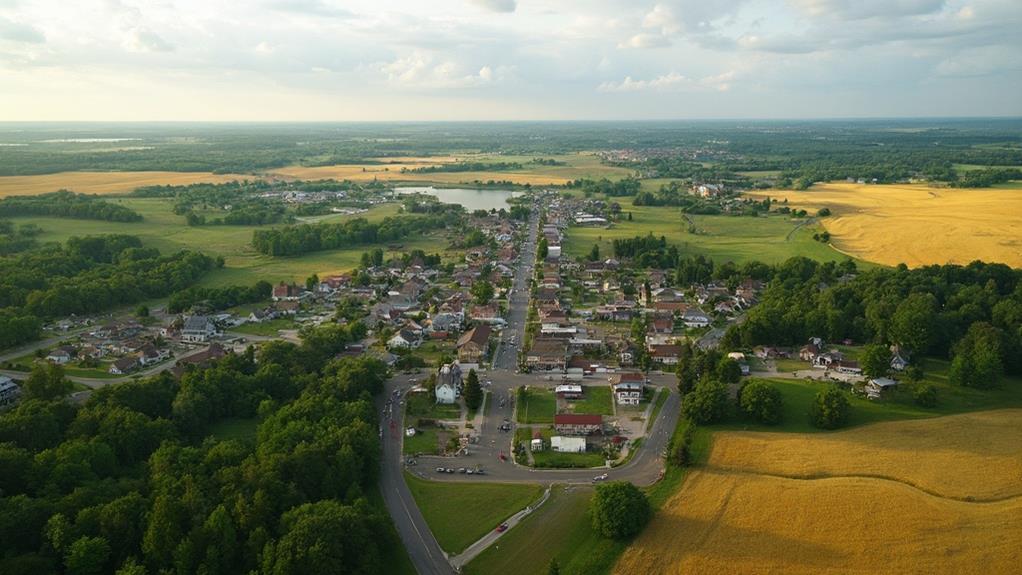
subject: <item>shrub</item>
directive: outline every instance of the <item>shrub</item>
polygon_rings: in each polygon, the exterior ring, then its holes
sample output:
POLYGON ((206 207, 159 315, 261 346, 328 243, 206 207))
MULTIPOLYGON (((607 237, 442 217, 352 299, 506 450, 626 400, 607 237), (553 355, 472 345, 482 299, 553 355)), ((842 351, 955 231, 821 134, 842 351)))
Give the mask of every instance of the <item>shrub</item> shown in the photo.
POLYGON ((774 425, 780 422, 783 414, 783 399, 779 390, 764 381, 753 381, 741 388, 739 406, 742 412, 760 423, 774 425))
POLYGON ((914 387, 913 392, 913 398, 916 404, 923 407, 930 408, 934 407, 938 404, 937 390, 932 384, 919 384, 914 387))
POLYGON ((812 425, 824 429, 836 429, 846 424, 848 419, 850 406, 847 398, 843 392, 835 386, 830 386, 817 393, 810 408, 810 421, 812 425))
POLYGON ((709 424, 721 421, 726 415, 728 407, 728 394, 726 386, 722 383, 708 379, 702 379, 692 391, 684 396, 682 408, 683 415, 698 424, 709 424))
POLYGON ((591 516, 594 529, 605 537, 617 539, 624 539, 635 535, 640 532, 651 517, 651 509, 645 494, 629 482, 620 481, 607 483, 597 486, 591 505, 591 516))

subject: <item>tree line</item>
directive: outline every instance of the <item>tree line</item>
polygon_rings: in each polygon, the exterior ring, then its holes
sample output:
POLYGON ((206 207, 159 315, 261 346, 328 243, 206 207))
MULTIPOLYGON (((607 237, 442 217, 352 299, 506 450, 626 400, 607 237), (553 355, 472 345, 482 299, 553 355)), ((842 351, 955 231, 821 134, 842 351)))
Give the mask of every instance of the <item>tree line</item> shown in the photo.
POLYGON ((25 384, 24 401, 0 418, 0 572, 12 575, 40 573, 258 573, 269 574, 383 573, 398 542, 384 510, 371 497, 378 475, 380 451, 373 396, 381 391, 387 368, 375 359, 361 358, 331 359, 345 343, 365 334, 333 326, 318 331, 301 345, 273 341, 260 351, 229 355, 208 367, 189 370, 177 381, 167 373, 95 391, 82 407, 63 398, 69 389, 59 368, 38 369, 25 384), (229 419, 259 420, 252 436, 224 439, 209 434, 216 424, 229 419))
POLYGON ((416 216, 400 216, 388 217, 379 222, 370 222, 363 218, 357 218, 341 223, 304 224, 267 230, 254 230, 252 243, 253 247, 262 254, 274 256, 289 256, 324 250, 337 249, 376 243, 396 241, 412 235, 446 227, 455 223, 459 219, 448 212, 438 215, 416 216))
POLYGON ((170 297, 166 308, 168 313, 178 313, 189 310, 196 306, 203 306, 213 311, 223 310, 240 305, 265 301, 271 297, 273 286, 265 280, 261 280, 250 286, 237 285, 218 287, 203 287, 195 286, 173 293, 170 297))
POLYGON ((90 219, 123 222, 137 222, 143 219, 142 215, 130 208, 100 199, 98 195, 79 194, 66 190, 34 196, 13 196, 0 200, 0 217, 29 216, 48 216, 78 219, 90 219))

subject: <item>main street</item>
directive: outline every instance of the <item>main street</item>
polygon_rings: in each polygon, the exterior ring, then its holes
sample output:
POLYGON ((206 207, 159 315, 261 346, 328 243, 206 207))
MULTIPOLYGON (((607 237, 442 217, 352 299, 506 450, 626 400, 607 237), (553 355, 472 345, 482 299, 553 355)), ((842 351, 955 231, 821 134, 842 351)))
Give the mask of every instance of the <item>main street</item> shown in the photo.
MULTIPOLYGON (((514 430, 514 410, 515 390, 522 385, 550 385, 542 376, 518 374, 518 346, 523 344, 529 306, 529 281, 534 271, 539 218, 535 208, 530 217, 527 236, 522 243, 520 258, 508 304, 507 325, 500 335, 490 370, 479 374, 488 396, 484 413, 476 428, 476 442, 469 445, 468 454, 456 457, 418 457, 413 465, 407 465, 402 450, 404 431, 402 416, 404 395, 421 381, 422 374, 400 375, 387 382, 377 404, 382 414, 380 435, 383 446, 383 464, 381 483, 385 503, 413 563, 420 574, 448 574, 456 572, 449 557, 440 547, 416 504, 403 476, 405 470, 430 480, 453 482, 516 482, 549 485, 557 483, 592 483, 596 475, 606 474, 606 479, 627 481, 640 485, 652 485, 662 476, 664 463, 660 456, 666 449, 678 419, 680 399, 674 388, 675 377, 670 374, 651 374, 650 383, 669 394, 656 420, 648 422, 644 442, 627 463, 612 469, 555 470, 531 468, 514 463, 510 455, 514 430), (436 467, 456 467, 483 468, 486 474, 437 473, 436 467), (505 422, 511 425, 510 432, 499 429, 505 422)), ((500 538, 490 534, 488 541, 479 542, 482 547, 500 538)))

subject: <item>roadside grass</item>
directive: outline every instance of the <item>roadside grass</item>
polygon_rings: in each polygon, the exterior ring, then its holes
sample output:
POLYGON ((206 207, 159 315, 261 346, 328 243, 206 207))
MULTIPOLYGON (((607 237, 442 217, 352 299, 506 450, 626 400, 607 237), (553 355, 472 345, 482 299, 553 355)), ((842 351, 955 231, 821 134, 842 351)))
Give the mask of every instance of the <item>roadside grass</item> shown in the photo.
POLYGON ((440 546, 448 553, 457 554, 498 526, 504 520, 539 499, 544 488, 537 484, 477 483, 426 481, 405 472, 405 480, 418 506, 440 546))
POLYGON ((782 215, 758 217, 715 215, 689 215, 698 233, 689 233, 689 224, 678 207, 633 206, 631 198, 615 198, 624 212, 631 212, 633 220, 616 222, 609 228, 576 227, 571 229, 564 244, 564 251, 567 255, 582 256, 588 253, 594 244, 598 244, 602 253, 613 254, 612 240, 646 235, 665 236, 669 243, 676 244, 682 253, 688 255, 704 255, 719 261, 778 263, 795 256, 803 256, 820 261, 843 261, 848 257, 823 243, 813 240, 812 234, 823 229, 817 224, 804 225, 793 232, 801 221, 782 215))
POLYGON ((517 393, 517 412, 516 416, 518 423, 535 424, 552 423, 556 409, 556 397, 552 391, 539 387, 531 386, 527 389, 520 387, 517 393))
POLYGON ((227 418, 216 423, 210 427, 208 435, 218 440, 236 440, 249 443, 254 442, 259 422, 257 417, 251 418, 227 418))
POLYGON ((298 325, 294 320, 285 318, 279 318, 271 320, 255 323, 246 323, 233 327, 229 331, 243 334, 263 336, 276 336, 281 329, 295 329, 298 325))
POLYGON ((652 425, 656 420, 662 408, 670 394, 670 389, 660 389, 658 392, 653 409, 651 413, 648 425, 652 425))
MULTIPOLYGON (((937 389, 938 405, 932 408, 922 407, 914 403, 912 395, 912 384, 904 382, 893 392, 878 400, 870 400, 851 394, 847 394, 850 404, 849 422, 843 429, 883 421, 926 418, 958 413, 991 409, 1022 406, 1022 378, 1015 377, 1005 378, 1000 388, 989 390, 981 390, 951 385, 947 380, 948 361, 928 359, 924 361, 924 382, 931 384, 937 389)), ((809 424, 809 408, 817 392, 833 383, 777 378, 749 378, 766 380, 781 392, 784 404, 782 422, 775 426, 768 426, 735 417, 725 423, 714 425, 712 429, 801 432, 806 433, 826 432, 809 424)))
POLYGON ((583 387, 583 399, 569 402, 572 407, 572 413, 587 414, 613 415, 613 396, 612 391, 609 385, 591 385, 583 387))
POLYGON ((555 452, 550 450, 532 451, 535 468, 586 468, 601 467, 606 464, 606 459, 602 453, 589 452, 581 453, 571 453, 555 452))
POLYGON ((374 508, 382 511, 386 517, 387 529, 385 545, 380 546, 389 551, 382 553, 381 560, 381 573, 400 575, 416 575, 417 573, 405 547, 401 541, 394 525, 393 520, 386 512, 386 506, 378 483, 367 491, 367 497, 374 508))
MULTIPOLYGON (((421 426, 415 425, 416 430, 416 434, 410 437, 406 436, 403 438, 402 451, 404 454, 411 455, 421 454, 426 455, 435 455, 439 453, 440 431, 437 427, 431 426, 421 426)), ((401 433, 405 433, 402 428, 401 433)))
POLYGON ((812 368, 811 363, 795 359, 778 358, 774 360, 777 371, 791 373, 812 368))

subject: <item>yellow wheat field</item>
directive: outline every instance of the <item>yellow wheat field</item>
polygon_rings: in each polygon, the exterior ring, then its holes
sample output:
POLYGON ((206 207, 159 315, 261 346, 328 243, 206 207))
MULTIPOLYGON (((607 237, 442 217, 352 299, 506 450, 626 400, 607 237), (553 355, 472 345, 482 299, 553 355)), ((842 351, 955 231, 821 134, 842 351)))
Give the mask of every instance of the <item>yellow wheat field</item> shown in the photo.
POLYGON ((921 420, 877 424, 834 434, 762 434, 743 432, 716 433, 707 467, 695 470, 618 562, 615 574, 813 573, 918 573, 977 574, 1018 572, 1022 558, 1022 410, 1016 409, 921 420))
POLYGON ((35 195, 67 189, 80 193, 101 194, 124 193, 141 186, 158 185, 185 185, 202 182, 218 183, 230 181, 257 178, 250 175, 218 174, 202 172, 130 171, 128 172, 65 172, 41 175, 0 177, 0 198, 17 195, 35 195))
POLYGON ((912 267, 929 264, 966 263, 977 259, 1022 267, 1022 190, 998 189, 951 189, 931 188, 925 185, 864 185, 843 183, 818 184, 806 191, 768 191, 749 193, 756 196, 788 200, 790 206, 817 209, 827 206, 835 214, 822 220, 836 248, 862 259, 889 265, 904 263, 912 267))

